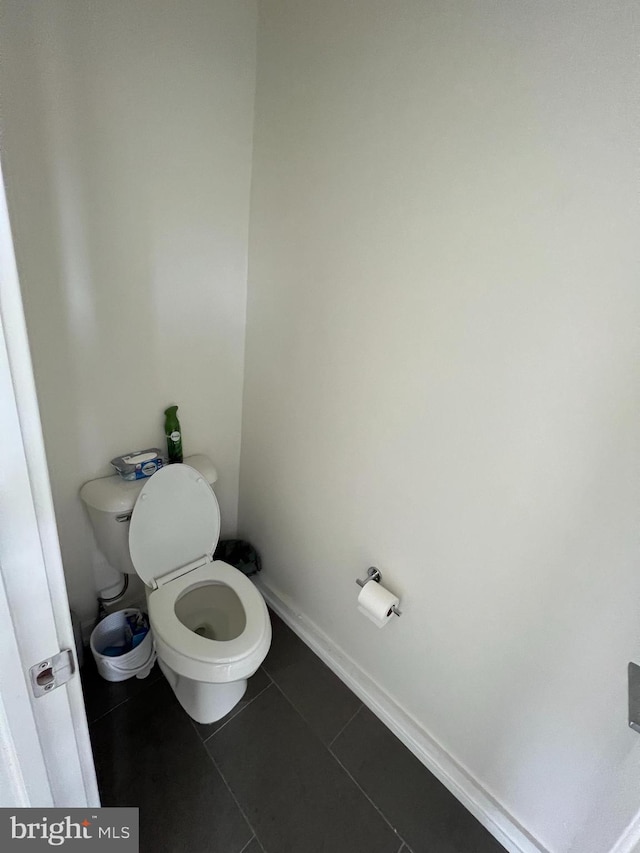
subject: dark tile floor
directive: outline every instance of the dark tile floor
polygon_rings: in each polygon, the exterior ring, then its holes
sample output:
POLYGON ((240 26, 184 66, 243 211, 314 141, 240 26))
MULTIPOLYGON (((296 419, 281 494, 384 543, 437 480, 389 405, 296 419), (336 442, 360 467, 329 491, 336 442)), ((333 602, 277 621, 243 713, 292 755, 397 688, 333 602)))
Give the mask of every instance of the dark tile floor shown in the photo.
POLYGON ((208 726, 196 724, 184 713, 157 667, 147 679, 111 684, 100 679, 90 659, 83 670, 85 698, 102 801, 105 806, 127 805, 140 807, 141 853, 460 853, 499 853, 504 849, 274 613, 272 647, 261 669, 251 678, 244 698, 225 719, 208 726))

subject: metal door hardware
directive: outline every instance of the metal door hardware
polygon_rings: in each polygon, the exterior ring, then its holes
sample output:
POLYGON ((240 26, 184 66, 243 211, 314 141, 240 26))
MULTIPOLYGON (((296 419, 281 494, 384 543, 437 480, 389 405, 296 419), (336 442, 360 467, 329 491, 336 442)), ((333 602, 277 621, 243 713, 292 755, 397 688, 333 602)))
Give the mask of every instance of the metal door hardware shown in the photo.
POLYGON ((29 671, 33 693, 36 698, 46 694, 69 681, 75 673, 75 664, 73 654, 70 649, 64 649, 59 653, 32 666, 29 671))

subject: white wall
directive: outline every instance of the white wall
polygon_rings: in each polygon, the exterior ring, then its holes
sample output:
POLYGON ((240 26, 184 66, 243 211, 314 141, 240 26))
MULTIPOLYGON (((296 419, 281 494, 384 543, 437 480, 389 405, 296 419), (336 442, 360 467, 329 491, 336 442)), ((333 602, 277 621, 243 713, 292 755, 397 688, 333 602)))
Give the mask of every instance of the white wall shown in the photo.
POLYGON ((640 739, 626 728, 626 664, 639 657, 640 579, 637 556, 640 387, 638 381, 638 175, 637 46, 640 33, 632 2, 522 0, 518 2, 342 0, 262 0, 260 7, 239 528, 263 551, 266 581, 335 641, 550 852, 604 853, 618 837, 640 802, 640 739), (402 596, 403 617, 381 632, 356 612, 354 580, 371 564, 379 565, 389 586, 402 596))
MULTIPOLYGON (((626 729, 626 661, 639 658, 640 578, 636 565, 639 450, 637 234, 637 26, 631 2, 520 0, 512 3, 432 0, 261 0, 240 527, 264 552, 266 580, 320 627, 551 852, 603 853, 621 832, 640 801, 639 738, 626 729), (403 617, 381 633, 356 613, 354 580, 373 562, 402 598, 403 617)), ((187 452, 204 451, 217 462, 224 534, 235 530, 243 360, 246 254, 257 17, 254 0, 91 0, 0 0, 1 144, 59 530, 71 603, 87 618, 93 613, 95 588, 113 579, 100 563, 77 493, 82 481, 109 472, 107 461, 121 451, 162 442, 162 408, 179 402, 187 452)))
POLYGON ((124 451, 163 444, 163 409, 172 402, 179 403, 185 453, 207 452, 219 469, 218 493, 225 535, 236 531, 245 312, 248 213, 255 69, 255 0, 184 0, 180 4, 154 0, 49 0, 38 2, 2 0, 1 39, 2 154, 63 557, 71 602, 85 619, 95 614, 95 591, 115 579, 98 555, 77 491, 84 481, 111 473, 108 460, 124 451))

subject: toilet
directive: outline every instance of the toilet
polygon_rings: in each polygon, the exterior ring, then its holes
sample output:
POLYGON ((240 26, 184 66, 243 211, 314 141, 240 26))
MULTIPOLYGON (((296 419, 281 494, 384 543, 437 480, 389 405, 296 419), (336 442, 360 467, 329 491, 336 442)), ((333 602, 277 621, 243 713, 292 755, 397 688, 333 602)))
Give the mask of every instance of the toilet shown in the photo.
POLYGON ((246 689, 248 678, 256 672, 267 654, 271 640, 271 625, 264 599, 252 582, 241 572, 223 561, 212 559, 220 534, 220 511, 211 484, 218 477, 206 456, 188 458, 185 463, 166 466, 144 481, 127 482, 110 476, 84 485, 80 495, 87 506, 98 544, 113 567, 125 572, 134 570, 145 583, 148 613, 160 667, 185 711, 198 723, 211 723, 223 717, 240 701, 246 689), (128 530, 126 556, 122 540, 125 523, 128 530))

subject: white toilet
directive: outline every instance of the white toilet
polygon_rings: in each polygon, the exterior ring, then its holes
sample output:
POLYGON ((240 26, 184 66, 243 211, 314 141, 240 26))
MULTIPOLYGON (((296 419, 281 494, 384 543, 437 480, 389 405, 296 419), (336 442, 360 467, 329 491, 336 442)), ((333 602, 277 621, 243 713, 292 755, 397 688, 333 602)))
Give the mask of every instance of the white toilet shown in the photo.
POLYGON ((98 544, 112 566, 124 572, 136 571, 146 585, 148 611, 160 667, 185 711, 199 723, 211 723, 227 714, 244 695, 249 677, 255 673, 267 654, 271 640, 271 625, 264 599, 250 580, 236 568, 212 558, 220 534, 220 512, 211 484, 216 478, 215 469, 205 456, 187 458, 187 463, 166 466, 147 479, 129 482, 113 476, 85 483, 80 494, 88 509, 98 544))

